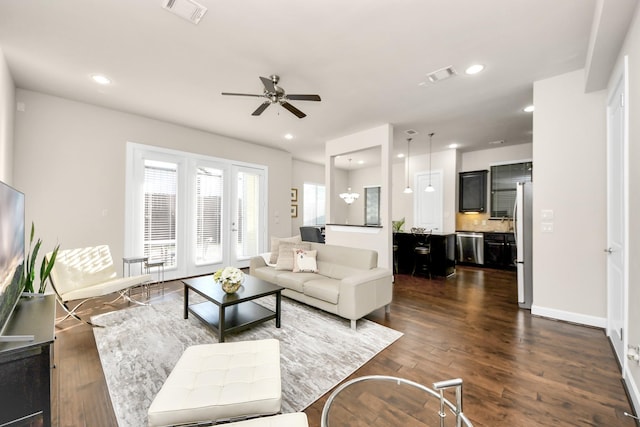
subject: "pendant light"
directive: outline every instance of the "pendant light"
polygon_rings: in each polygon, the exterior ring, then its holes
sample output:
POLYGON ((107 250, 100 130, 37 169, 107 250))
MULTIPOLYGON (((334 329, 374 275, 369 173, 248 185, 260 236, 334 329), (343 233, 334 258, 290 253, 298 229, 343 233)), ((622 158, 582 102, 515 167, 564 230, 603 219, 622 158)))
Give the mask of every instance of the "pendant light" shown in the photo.
MULTIPOLYGON (((355 200, 359 198, 359 194, 351 191, 351 187, 348 187, 347 192, 339 194, 339 197, 343 199, 348 205, 352 204, 355 200)), ((352 159, 350 157, 349 160, 349 171, 352 159)))
POLYGON ((432 173, 431 165, 432 151, 432 138, 434 134, 433 132, 429 134, 429 183, 425 190, 425 192, 433 192, 436 190, 435 189, 432 185, 431 177, 432 173))
POLYGON ((406 187, 403 192, 406 194, 409 194, 413 192, 409 184, 409 174, 410 154, 410 143, 412 139, 413 138, 407 138, 407 147, 406 168, 406 187))

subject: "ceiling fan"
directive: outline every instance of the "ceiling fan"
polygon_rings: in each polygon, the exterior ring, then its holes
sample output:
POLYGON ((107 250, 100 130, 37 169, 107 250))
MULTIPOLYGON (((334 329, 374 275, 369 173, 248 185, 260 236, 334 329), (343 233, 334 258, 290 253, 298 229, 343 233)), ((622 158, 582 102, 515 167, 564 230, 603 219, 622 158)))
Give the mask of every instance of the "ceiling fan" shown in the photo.
POLYGON ((261 77, 260 78, 264 86, 264 91, 262 95, 254 94, 234 93, 222 92, 222 95, 261 97, 267 99, 251 114, 254 116, 260 116, 269 105, 277 103, 295 115, 299 118, 303 118, 307 115, 289 103, 290 100, 309 101, 321 101, 320 95, 310 94, 286 94, 284 90, 277 85, 279 81, 279 76, 275 75, 271 75, 269 78, 261 77))

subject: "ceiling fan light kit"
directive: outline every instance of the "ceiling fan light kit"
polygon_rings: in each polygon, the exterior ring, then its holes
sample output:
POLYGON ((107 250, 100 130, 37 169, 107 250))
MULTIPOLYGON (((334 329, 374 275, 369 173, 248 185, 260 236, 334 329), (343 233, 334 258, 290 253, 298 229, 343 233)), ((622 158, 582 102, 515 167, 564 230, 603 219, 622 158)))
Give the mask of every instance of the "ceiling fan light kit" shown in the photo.
POLYGON ((240 93, 222 92, 222 95, 233 96, 245 96, 267 98, 252 114, 254 116, 260 116, 271 104, 279 104, 284 108, 299 118, 305 118, 306 114, 288 102, 289 100, 300 101, 321 101, 320 95, 314 94, 291 94, 287 95, 284 90, 278 86, 279 76, 272 74, 269 78, 263 77, 259 77, 264 87, 263 94, 250 94, 240 93))

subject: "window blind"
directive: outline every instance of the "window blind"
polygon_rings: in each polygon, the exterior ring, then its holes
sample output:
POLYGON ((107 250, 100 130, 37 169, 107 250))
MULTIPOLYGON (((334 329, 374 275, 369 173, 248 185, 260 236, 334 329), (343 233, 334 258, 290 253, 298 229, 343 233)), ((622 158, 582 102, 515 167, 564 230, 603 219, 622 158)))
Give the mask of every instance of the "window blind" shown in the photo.
POLYGON ((524 162, 520 163, 491 166, 491 217, 498 218, 513 217, 513 211, 516 195, 516 184, 519 182, 528 182, 532 181, 532 174, 533 166, 532 162, 524 162))
POLYGON ((218 169, 203 167, 199 167, 196 172, 196 234, 195 263, 198 265, 222 262, 222 208, 223 186, 223 171, 218 169))
POLYGON ((144 167, 144 255, 153 260, 164 261, 166 268, 175 267, 176 259, 176 213, 177 191, 177 164, 149 160, 145 160, 144 167))

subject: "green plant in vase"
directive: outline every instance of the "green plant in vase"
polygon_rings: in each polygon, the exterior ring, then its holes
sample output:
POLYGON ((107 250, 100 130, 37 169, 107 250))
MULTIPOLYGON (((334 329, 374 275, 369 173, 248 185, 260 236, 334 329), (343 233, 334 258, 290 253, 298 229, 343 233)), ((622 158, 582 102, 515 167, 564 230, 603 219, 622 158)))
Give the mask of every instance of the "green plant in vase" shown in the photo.
POLYGON ((405 219, 404 217, 400 220, 396 221, 392 221, 392 226, 393 232, 399 232, 403 231, 403 227, 405 223, 405 219))
MULTIPOLYGON (((34 293, 35 273, 35 264, 42 242, 42 240, 38 238, 34 245, 35 226, 32 222, 29 244, 29 250, 25 262, 25 266, 21 280, 21 285, 23 292, 30 293, 34 293)), ((38 289, 38 293, 44 293, 46 289, 46 283, 49 278, 56 259, 59 248, 58 244, 52 252, 51 256, 48 260, 44 255, 40 268, 40 285, 38 289)))

